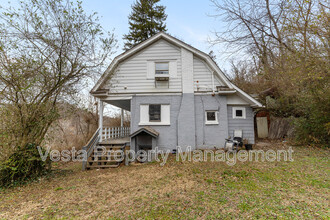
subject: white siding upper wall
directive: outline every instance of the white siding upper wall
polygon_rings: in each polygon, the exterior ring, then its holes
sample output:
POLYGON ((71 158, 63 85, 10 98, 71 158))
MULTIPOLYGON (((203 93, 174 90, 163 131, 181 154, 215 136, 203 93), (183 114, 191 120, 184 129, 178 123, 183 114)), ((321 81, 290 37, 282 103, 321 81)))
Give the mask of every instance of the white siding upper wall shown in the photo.
POLYGON ((230 105, 249 105, 249 103, 240 97, 236 94, 232 94, 234 95, 228 95, 227 98, 227 104, 230 105))
MULTIPOLYGON (((208 67, 206 66, 207 64, 205 63, 199 58, 195 56, 194 57, 193 61, 194 77, 194 90, 197 91, 212 91, 212 73, 208 67)), ((214 88, 216 91, 216 86, 219 86, 224 84, 217 78, 219 77, 214 76, 214 84, 215 88, 214 88)))
POLYGON ((110 93, 133 93, 156 92, 181 92, 181 49, 171 44, 164 40, 160 40, 146 48, 119 64, 116 70, 114 75, 110 81, 105 84, 104 88, 110 89, 110 93), (154 78, 147 79, 147 61, 176 61, 177 65, 177 76, 169 79, 169 88, 165 87, 159 88, 155 88, 155 82, 154 78))
MULTIPOLYGON (((161 39, 129 58, 120 62, 115 70, 112 78, 108 82, 104 83, 103 89, 110 89, 110 93, 115 94, 155 93, 184 92, 182 86, 182 62, 186 62, 186 69, 189 74, 193 75, 192 80, 188 83, 192 83, 191 87, 195 92, 200 91, 212 91, 212 73, 205 62, 202 61, 201 58, 191 55, 191 59, 184 59, 188 56, 182 56, 182 49, 162 39, 161 39), (169 82, 161 82, 157 83, 157 88, 155 85, 154 73, 150 73, 150 69, 154 69, 154 62, 159 61, 166 61, 170 62, 170 75, 169 82), (173 70, 176 64, 176 71, 173 70)), ((214 78, 214 84, 215 88, 223 84, 216 75, 214 78)), ((185 74, 185 79, 189 77, 185 74)))

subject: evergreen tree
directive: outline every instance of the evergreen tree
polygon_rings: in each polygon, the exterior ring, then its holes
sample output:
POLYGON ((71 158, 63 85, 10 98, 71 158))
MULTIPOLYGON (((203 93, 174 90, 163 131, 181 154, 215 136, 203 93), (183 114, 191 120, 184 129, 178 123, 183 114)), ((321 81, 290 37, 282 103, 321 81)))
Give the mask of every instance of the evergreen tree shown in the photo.
POLYGON ((166 26, 165 21, 167 17, 165 13, 165 6, 157 5, 160 0, 137 0, 132 6, 132 11, 129 17, 129 23, 130 29, 128 34, 122 38, 126 41, 125 44, 124 49, 127 50, 131 48, 159 32, 166 31, 166 26))

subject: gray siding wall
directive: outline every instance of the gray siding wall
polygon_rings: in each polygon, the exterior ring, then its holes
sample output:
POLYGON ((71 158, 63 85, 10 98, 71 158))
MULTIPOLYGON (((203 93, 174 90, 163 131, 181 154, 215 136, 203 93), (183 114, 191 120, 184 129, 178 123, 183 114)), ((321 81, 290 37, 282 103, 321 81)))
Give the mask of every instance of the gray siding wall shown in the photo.
POLYGON ((161 149, 174 149, 178 146, 184 147, 187 146, 195 146, 199 149, 206 149, 221 148, 224 146, 225 138, 232 137, 235 129, 239 129, 243 131, 243 138, 248 139, 249 143, 254 144, 254 119, 252 107, 246 106, 246 119, 233 119, 232 114, 232 106, 227 106, 227 96, 196 95, 192 96, 194 94, 185 94, 184 99, 182 95, 162 96, 134 96, 131 101, 131 131, 132 133, 143 126, 139 126, 140 118, 140 104, 170 104, 170 125, 154 125, 150 126, 160 133, 160 134, 157 140, 157 146, 161 149), (219 124, 213 125, 205 124, 205 111, 214 110, 218 111, 218 116, 219 124))
POLYGON ((221 96, 215 95, 217 96, 205 95, 195 95, 195 108, 196 130, 196 142, 197 148, 202 149, 214 149, 214 147, 218 148, 222 148, 224 146, 225 138, 228 138, 228 126, 227 107, 227 103, 226 96, 221 96), (212 125, 210 124, 205 124, 205 110, 214 110, 218 111, 218 118, 219 124, 212 125))
POLYGON ((196 116, 195 118, 194 99, 194 94, 192 93, 183 93, 181 103, 178 116, 178 128, 177 132, 178 140, 178 146, 182 147, 184 150, 186 146, 191 146, 193 150, 194 148, 195 150, 196 142, 196 133, 195 124, 196 116))
POLYGON ((214 147, 221 148, 224 146, 225 138, 229 137, 228 130, 228 112, 226 96, 220 96, 184 94, 183 95, 161 96, 133 96, 131 103, 131 132, 134 132, 140 128, 139 124, 140 120, 140 104, 170 104, 170 125, 154 125, 150 126, 160 133, 160 134, 157 140, 157 146, 161 149, 174 149, 178 146, 184 147, 191 146, 193 150, 196 146, 199 149, 213 149, 214 147), (218 116, 219 124, 213 125, 209 125, 205 124, 205 111, 214 110, 218 111, 218 116))
POLYGON ((175 149, 178 144, 177 129, 178 125, 177 120, 180 109, 182 96, 178 95, 166 96, 161 96, 158 95, 154 96, 134 96, 131 101, 131 133, 135 132, 135 131, 144 126, 139 126, 140 118, 140 104, 170 104, 170 125, 156 125, 150 126, 160 133, 159 137, 157 139, 157 146, 160 149, 171 149, 169 150, 175 149))
POLYGON ((233 106, 228 106, 227 110, 228 114, 228 128, 229 136, 233 137, 234 131, 235 130, 242 130, 243 132, 243 139, 248 139, 248 141, 250 144, 254 144, 255 143, 254 124, 254 116, 252 108, 248 106, 245 106, 246 110, 246 119, 235 119, 233 118, 232 109, 233 106))

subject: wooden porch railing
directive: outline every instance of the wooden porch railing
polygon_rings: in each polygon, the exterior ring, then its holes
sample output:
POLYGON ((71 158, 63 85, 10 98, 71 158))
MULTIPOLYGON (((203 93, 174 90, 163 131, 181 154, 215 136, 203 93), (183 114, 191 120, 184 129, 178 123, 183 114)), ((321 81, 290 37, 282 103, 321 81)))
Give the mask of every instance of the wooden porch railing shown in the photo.
POLYGON ((127 137, 130 135, 130 128, 128 127, 103 127, 102 134, 102 140, 111 139, 113 139, 127 137))

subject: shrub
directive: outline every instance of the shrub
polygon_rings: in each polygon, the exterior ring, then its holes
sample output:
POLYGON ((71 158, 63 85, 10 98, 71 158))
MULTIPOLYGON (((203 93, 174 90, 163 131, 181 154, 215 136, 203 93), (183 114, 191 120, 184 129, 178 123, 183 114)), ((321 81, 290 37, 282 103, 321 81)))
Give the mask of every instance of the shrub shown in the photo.
POLYGON ((329 140, 330 130, 329 121, 323 117, 321 116, 318 118, 312 118, 315 120, 311 120, 304 118, 300 118, 296 119, 295 124, 295 133, 296 141, 301 144, 309 144, 323 146, 330 147, 329 143, 330 139, 329 140))
POLYGON ((303 109, 305 113, 303 117, 297 118, 295 121, 295 135, 298 142, 302 143, 329 147, 330 135, 330 104, 329 93, 328 95, 324 95, 317 99, 315 97, 314 100, 310 99, 306 99, 305 106, 301 109, 303 109))
MULTIPOLYGON (((50 170, 50 162, 49 157, 46 161, 42 161, 36 144, 28 144, 23 147, 17 147, 11 155, 4 162, 0 163, 0 187, 7 187, 16 184, 21 184, 29 180, 36 178, 45 174, 50 170)), ((41 150, 44 151, 44 149, 41 150)))

